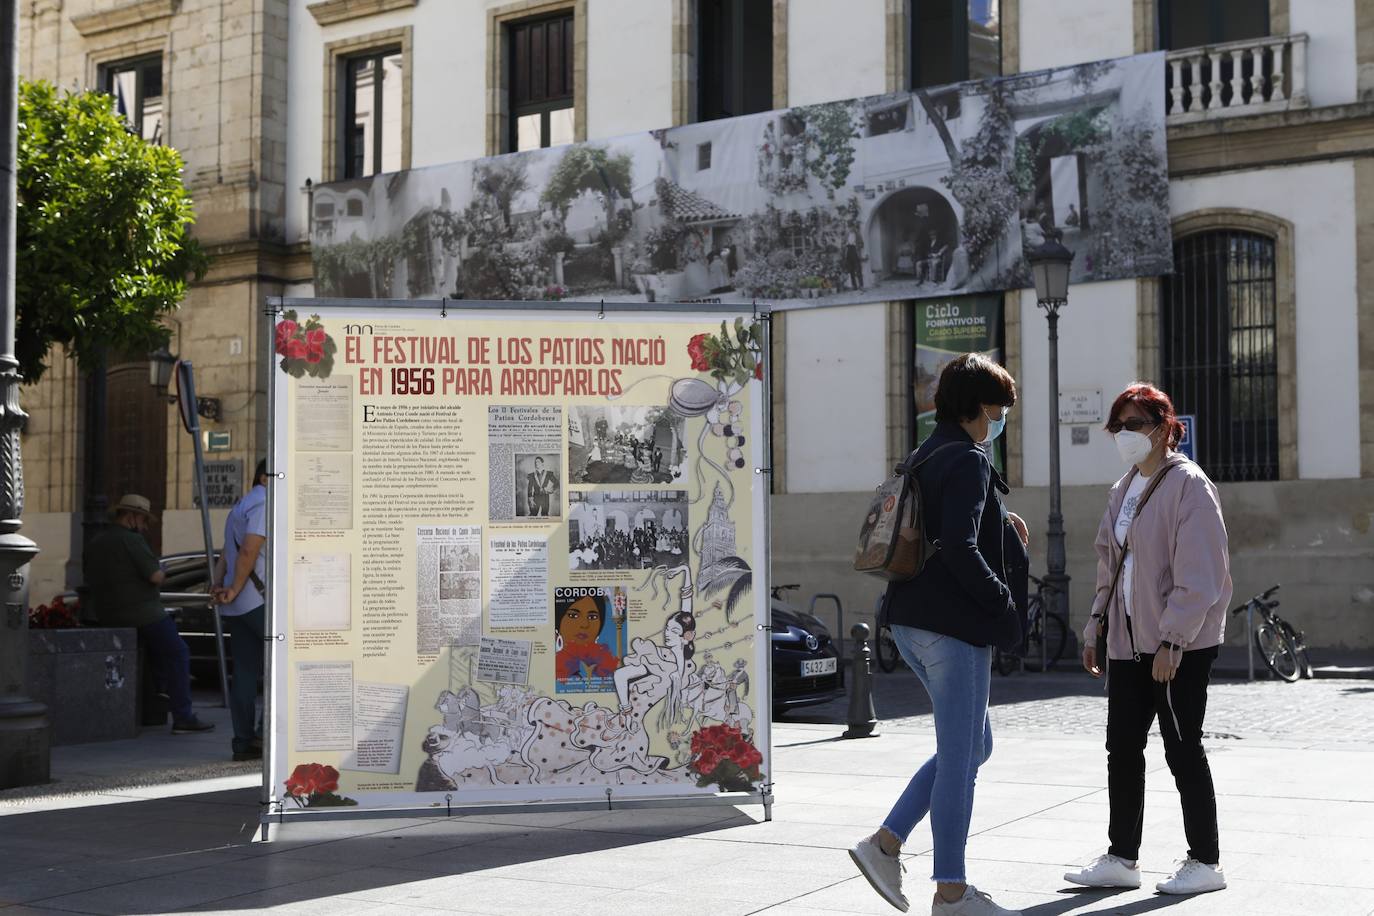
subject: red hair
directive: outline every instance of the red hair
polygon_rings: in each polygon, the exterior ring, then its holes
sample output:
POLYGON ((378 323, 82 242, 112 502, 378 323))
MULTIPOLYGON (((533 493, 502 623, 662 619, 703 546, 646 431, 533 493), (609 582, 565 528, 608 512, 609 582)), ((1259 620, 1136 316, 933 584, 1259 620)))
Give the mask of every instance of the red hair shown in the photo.
POLYGON ((1114 424, 1127 404, 1133 404, 1167 431, 1169 448, 1173 448, 1178 445, 1184 432, 1184 426, 1178 419, 1171 398, 1163 391, 1147 383, 1138 382, 1129 386, 1119 394, 1113 403, 1108 418, 1108 425, 1114 424))

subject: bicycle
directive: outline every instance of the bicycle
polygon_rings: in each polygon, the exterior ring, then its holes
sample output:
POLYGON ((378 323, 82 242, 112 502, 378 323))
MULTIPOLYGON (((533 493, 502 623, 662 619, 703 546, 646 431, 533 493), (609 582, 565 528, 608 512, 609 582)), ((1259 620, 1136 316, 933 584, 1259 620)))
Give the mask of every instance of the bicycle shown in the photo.
POLYGON ((993 667, 1000 674, 1005 676, 1018 669, 1040 671, 1042 652, 1044 669, 1052 668, 1062 657, 1067 645, 1068 624, 1065 616, 1056 611, 1046 609, 1050 606, 1048 598, 1058 591, 1054 586, 1031 574, 1030 579, 1037 589, 1029 598, 1027 606, 1027 633, 1026 650, 1023 656, 994 649, 993 667))
POLYGON ((1312 676, 1312 668, 1303 633, 1274 612, 1280 602, 1270 599, 1281 586, 1277 584, 1266 591, 1249 599, 1246 603, 1231 610, 1233 616, 1252 610, 1261 620, 1256 624, 1253 617, 1247 615, 1247 625, 1251 627, 1254 644, 1265 664, 1275 676, 1289 683, 1312 676))

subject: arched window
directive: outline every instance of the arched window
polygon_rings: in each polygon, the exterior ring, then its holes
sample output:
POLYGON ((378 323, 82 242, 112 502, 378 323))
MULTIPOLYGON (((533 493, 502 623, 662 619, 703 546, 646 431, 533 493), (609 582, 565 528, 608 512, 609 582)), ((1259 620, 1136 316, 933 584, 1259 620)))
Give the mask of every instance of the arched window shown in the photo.
POLYGON ((1174 245, 1174 274, 1163 281, 1161 364, 1163 384, 1174 400, 1179 414, 1195 416, 1195 455, 1199 464, 1216 481, 1276 480, 1280 478, 1279 355, 1275 238, 1256 232, 1225 229, 1195 233, 1178 239, 1174 245))

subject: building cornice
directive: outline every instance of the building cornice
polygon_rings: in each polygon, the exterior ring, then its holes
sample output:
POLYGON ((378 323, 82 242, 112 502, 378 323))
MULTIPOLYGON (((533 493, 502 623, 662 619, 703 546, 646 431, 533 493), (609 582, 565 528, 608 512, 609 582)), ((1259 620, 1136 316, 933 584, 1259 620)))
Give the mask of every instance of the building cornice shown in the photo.
POLYGON ((1304 109, 1245 117, 1221 118, 1168 127, 1168 171, 1173 179, 1213 173, 1374 155, 1374 100, 1346 105, 1304 109))
POLYGON ((205 275, 195 286, 221 285, 249 280, 283 283, 304 283, 313 281, 313 269, 310 244, 306 242, 291 244, 255 240, 224 243, 204 246, 211 263, 205 275))
POLYGON ((123 28, 127 28, 170 17, 176 13, 180 5, 180 0, 138 0, 138 1, 109 9, 73 16, 70 21, 84 38, 123 28))
POLYGON ((319 25, 325 26, 416 6, 419 0, 320 0, 306 7, 319 25))

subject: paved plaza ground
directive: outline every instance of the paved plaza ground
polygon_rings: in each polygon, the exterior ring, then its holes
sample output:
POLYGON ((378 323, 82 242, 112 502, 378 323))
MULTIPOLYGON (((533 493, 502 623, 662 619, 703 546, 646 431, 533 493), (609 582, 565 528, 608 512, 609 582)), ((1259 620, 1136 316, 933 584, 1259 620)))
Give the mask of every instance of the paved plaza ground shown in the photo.
MULTIPOLYGON (((512 810, 479 817, 285 824, 270 844, 253 843, 258 793, 251 769, 221 763, 228 736, 145 735, 135 741, 56 749, 54 786, 0 793, 0 914, 198 912, 572 914, 769 914, 773 916, 895 913, 858 876, 843 849, 878 824, 914 768, 933 748, 933 729, 923 692, 910 673, 877 676, 881 738, 842 741, 843 704, 800 712, 774 726, 776 801, 772 823, 760 823, 760 808, 522 814, 512 810), (119 789, 112 786, 160 781, 156 771, 216 779, 119 789), (100 783, 99 795, 61 795, 100 783)), ((1060 876, 1104 849, 1106 804, 1101 685, 1075 674, 994 678, 995 753, 980 775, 969 853, 970 879, 1001 902, 1035 916, 1106 914, 1374 914, 1374 681, 1215 682, 1209 705, 1208 742, 1219 795, 1223 857, 1231 888, 1198 898, 1072 890, 1060 876)), ((1181 816, 1157 739, 1151 745, 1143 867, 1149 889, 1183 852, 1181 816)), ((913 913, 929 912, 930 834, 923 823, 908 844, 907 879, 913 913)))

